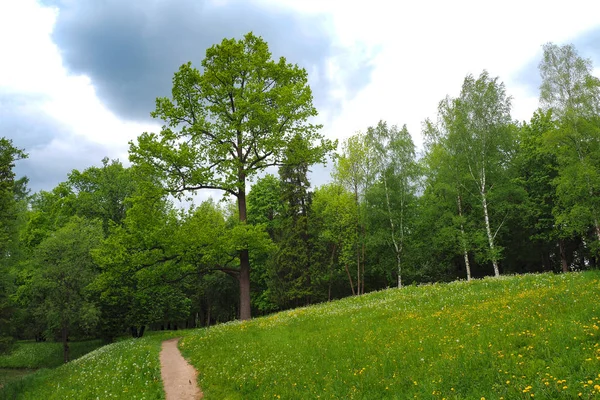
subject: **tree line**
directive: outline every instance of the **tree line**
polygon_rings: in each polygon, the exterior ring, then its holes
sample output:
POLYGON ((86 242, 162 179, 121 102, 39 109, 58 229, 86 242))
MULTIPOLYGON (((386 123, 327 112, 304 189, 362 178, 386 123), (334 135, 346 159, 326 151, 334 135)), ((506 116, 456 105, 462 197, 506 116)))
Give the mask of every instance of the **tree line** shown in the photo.
POLYGON ((597 267, 600 238, 600 148, 600 80, 592 74, 592 62, 579 56, 572 45, 545 44, 541 67, 540 107, 527 123, 511 118, 511 99, 501 81, 484 71, 478 76, 467 75, 457 96, 441 99, 436 117, 423 122, 424 150, 418 154, 408 129, 381 121, 343 141, 340 146, 320 135, 320 126, 311 122, 316 113, 306 71, 283 58, 273 60, 265 40, 250 33, 240 40, 226 39, 207 50, 201 71, 186 63, 175 73, 171 98, 158 98, 152 116, 164 122, 159 133, 145 133, 130 144, 130 168, 105 157, 101 166, 73 172, 52 190, 29 194, 26 178, 15 179, 14 164, 28 155, 5 138, 0 139, 0 348, 7 348, 15 338, 61 339, 67 362, 69 338, 93 336, 111 340, 127 331, 137 338, 146 330, 205 326, 392 287, 514 273, 581 270, 597 267), (174 198, 184 199, 203 189, 217 189, 228 195, 221 201, 210 200, 185 208, 175 206, 174 198), (312 189, 309 180, 310 167, 332 158, 331 182, 312 189), (263 174, 268 167, 278 167, 278 174, 263 174))

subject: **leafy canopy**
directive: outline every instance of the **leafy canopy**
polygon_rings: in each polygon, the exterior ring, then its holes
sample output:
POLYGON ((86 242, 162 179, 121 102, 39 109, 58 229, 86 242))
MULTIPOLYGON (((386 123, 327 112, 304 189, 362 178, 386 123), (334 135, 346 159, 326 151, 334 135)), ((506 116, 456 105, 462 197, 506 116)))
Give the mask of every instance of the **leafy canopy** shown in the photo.
POLYGON ((152 116, 163 120, 165 124, 159 134, 147 133, 141 135, 137 144, 130 143, 130 157, 132 162, 150 167, 161 175, 169 191, 175 194, 206 188, 223 190, 235 196, 245 193, 245 181, 268 166, 280 165, 289 141, 298 134, 311 145, 320 139, 320 144, 307 154, 309 163, 321 162, 334 145, 318 133, 320 127, 307 121, 318 114, 312 103, 312 93, 307 81, 307 73, 304 69, 289 63, 282 56, 278 61, 272 60, 267 43, 261 38, 249 33, 242 40, 226 39, 208 49, 200 72, 189 63, 182 65, 173 78, 172 98, 158 98, 152 116))

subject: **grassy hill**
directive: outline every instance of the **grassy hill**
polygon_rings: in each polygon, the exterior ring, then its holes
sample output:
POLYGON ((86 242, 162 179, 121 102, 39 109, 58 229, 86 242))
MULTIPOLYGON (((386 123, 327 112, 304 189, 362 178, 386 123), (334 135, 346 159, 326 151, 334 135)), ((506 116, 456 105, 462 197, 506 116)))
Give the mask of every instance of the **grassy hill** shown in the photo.
MULTIPOLYGON (((587 399, 600 398, 600 272, 530 275, 387 290, 316 306, 298 309, 250 321, 229 323, 205 329, 156 335, 140 340, 123 342, 104 347, 60 368, 30 375, 19 382, 19 398, 158 398, 162 397, 158 359, 160 341, 173 335, 184 336, 180 346, 184 355, 200 371, 199 380, 206 399, 311 399, 315 398, 394 399, 424 398, 429 399, 587 399)), ((14 393, 13 383, 4 391, 14 393)))

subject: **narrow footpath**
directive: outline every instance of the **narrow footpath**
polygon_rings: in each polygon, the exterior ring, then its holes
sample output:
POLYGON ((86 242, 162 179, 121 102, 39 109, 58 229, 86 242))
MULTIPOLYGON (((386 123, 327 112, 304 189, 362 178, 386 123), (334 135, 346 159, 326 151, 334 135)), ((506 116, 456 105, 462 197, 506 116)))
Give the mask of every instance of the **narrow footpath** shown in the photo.
POLYGON ((197 385, 197 372, 182 356, 177 346, 179 338, 163 341, 160 354, 161 372, 163 384, 166 395, 166 400, 197 400, 203 397, 202 393, 197 385))

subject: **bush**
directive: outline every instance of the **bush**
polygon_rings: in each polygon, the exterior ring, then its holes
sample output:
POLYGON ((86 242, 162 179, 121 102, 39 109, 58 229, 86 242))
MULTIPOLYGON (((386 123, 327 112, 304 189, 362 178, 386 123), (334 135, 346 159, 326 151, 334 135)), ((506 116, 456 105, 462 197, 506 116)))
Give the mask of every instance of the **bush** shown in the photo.
POLYGON ((14 343, 14 338, 7 336, 0 336, 0 354, 4 354, 8 353, 14 343))

